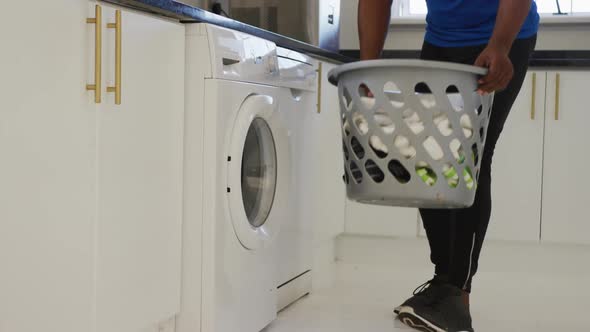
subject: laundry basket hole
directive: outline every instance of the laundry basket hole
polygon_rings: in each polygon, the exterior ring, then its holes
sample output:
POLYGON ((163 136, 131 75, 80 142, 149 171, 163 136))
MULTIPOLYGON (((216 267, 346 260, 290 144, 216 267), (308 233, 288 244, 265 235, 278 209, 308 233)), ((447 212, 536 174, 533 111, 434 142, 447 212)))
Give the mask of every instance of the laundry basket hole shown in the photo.
POLYGON ((481 127, 479 132, 481 141, 482 145, 483 144, 485 140, 485 131, 484 127, 481 127))
POLYGON ((378 136, 372 135, 369 140, 369 144, 374 153, 380 158, 384 158, 387 157, 388 153, 388 148, 378 136))
POLYGON ((421 133, 425 130, 424 124, 421 120, 417 112, 411 111, 413 110, 407 109, 409 110, 404 111, 404 121, 410 130, 416 135, 420 134, 421 133), (409 112, 409 115, 405 115, 408 114, 409 112))
POLYGON ((346 87, 343 87, 342 101, 344 105, 346 110, 349 111, 352 109, 352 101, 353 101, 352 97, 350 93, 346 87))
POLYGON ((451 136, 453 132, 453 128, 448 116, 446 113, 442 112, 437 114, 433 116, 433 121, 435 125, 438 129, 441 134, 446 137, 451 136))
POLYGON ((342 143, 344 156, 346 161, 348 161, 350 157, 348 149, 344 141, 342 143))
POLYGON ((424 148, 432 159, 437 161, 442 159, 444 157, 444 153, 440 145, 436 139, 432 136, 428 136, 423 142, 422 144, 424 148))
POLYGON ((475 142, 472 146, 472 158, 474 162, 475 165, 478 165, 479 161, 479 151, 478 147, 476 143, 475 142))
POLYGON ((400 161, 396 160, 391 160, 388 164, 388 169, 389 171, 399 183, 404 184, 408 183, 411 179, 411 175, 409 171, 402 165, 400 161))
POLYGON ((389 100, 392 106, 396 108, 400 108, 404 106, 404 99, 402 91, 399 88, 394 82, 390 81, 384 85, 384 93, 389 100))
POLYGON ((451 85, 447 87, 446 92, 447 98, 448 98, 451 105, 455 111, 460 112, 464 110, 464 107, 465 103, 463 98, 458 89, 455 85, 451 85))
POLYGON ((350 164, 350 171, 352 175, 352 177, 355 183, 360 184, 361 182, 362 184, 363 176, 362 172, 354 161, 351 161, 350 164))
POLYGON ((344 183, 348 185, 350 182, 350 178, 348 174, 348 170, 347 172, 346 168, 343 176, 343 181, 346 182, 344 183))
POLYGON ((477 115, 480 116, 481 116, 481 115, 483 112, 483 105, 480 104, 478 108, 476 110, 477 115))
POLYGON ((353 115, 353 122, 358 132, 362 135, 364 135, 368 133, 369 129, 369 125, 365 117, 361 113, 355 112, 353 115))
POLYGON ((359 85, 358 93, 359 93, 361 103, 364 109, 369 110, 371 110, 375 105, 375 97, 373 93, 368 86, 364 83, 363 83, 359 85))
POLYGON ((465 168, 463 171, 463 176, 464 182, 467 188, 467 189, 472 190, 475 188, 475 183, 476 183, 473 177, 473 174, 470 168, 469 167, 465 167, 465 168))
POLYGON ((394 144, 398 150, 401 155, 406 159, 410 159, 415 157, 416 155, 416 150, 412 145, 406 136, 398 135, 394 140, 394 144))
POLYGON ((422 94, 431 94, 432 92, 432 91, 428 85, 428 84, 424 82, 419 82, 421 83, 416 84, 414 90, 415 93, 422 94))
POLYGON ((473 135, 473 127, 471 119, 468 114, 463 114, 460 119, 460 124, 462 128, 463 133, 466 138, 471 138, 473 135))
POLYGON ((454 158, 459 164, 463 164, 465 161, 465 153, 463 147, 461 143, 458 139, 455 138, 450 142, 449 147, 454 158))
POLYGON ((363 147, 357 138, 353 136, 351 140, 351 147, 355 155, 359 160, 363 159, 365 155, 365 151, 363 147))
POLYGON ((438 179, 436 174, 432 168, 428 163, 424 162, 419 162, 418 164, 417 162, 415 169, 416 173, 421 180, 426 184, 429 186, 433 186, 436 184, 437 180, 438 179))
POLYGON ((460 93, 460 92, 458 88, 456 85, 449 85, 446 90, 445 92, 448 94, 455 94, 460 93))
POLYGON ((430 88, 426 83, 422 82, 416 85, 414 91, 415 89, 415 94, 422 105, 425 109, 431 109, 435 107, 436 107, 436 100, 430 88))
POLYGON ((395 123, 387 113, 381 109, 380 109, 373 114, 373 118, 375 122, 381 129, 385 134, 390 135, 395 131, 395 123))
POLYGON ((385 176, 383 172, 379 167, 374 161, 370 159, 366 161, 365 166, 366 171, 374 182, 379 183, 383 182, 385 176))
POLYGON ((459 175, 456 170, 455 167, 450 164, 445 164, 443 165, 443 169, 442 171, 443 175, 447 181, 448 185, 452 188, 456 188, 458 186, 459 182, 459 175))
POLYGON ((367 84, 363 83, 362 82, 359 86, 358 92, 360 97, 365 97, 374 98, 374 95, 370 88, 369 88, 367 84))

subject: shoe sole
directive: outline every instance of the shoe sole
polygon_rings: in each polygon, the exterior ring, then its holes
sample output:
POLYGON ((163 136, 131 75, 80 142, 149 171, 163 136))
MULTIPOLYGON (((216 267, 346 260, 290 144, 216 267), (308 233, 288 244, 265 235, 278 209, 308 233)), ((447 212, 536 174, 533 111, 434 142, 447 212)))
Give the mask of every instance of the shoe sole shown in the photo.
POLYGON ((394 313, 396 309, 398 310, 397 314, 400 321, 406 325, 417 330, 425 332, 446 332, 445 330, 435 325, 422 317, 418 315, 414 312, 413 308, 405 306, 401 306, 394 309, 394 313))

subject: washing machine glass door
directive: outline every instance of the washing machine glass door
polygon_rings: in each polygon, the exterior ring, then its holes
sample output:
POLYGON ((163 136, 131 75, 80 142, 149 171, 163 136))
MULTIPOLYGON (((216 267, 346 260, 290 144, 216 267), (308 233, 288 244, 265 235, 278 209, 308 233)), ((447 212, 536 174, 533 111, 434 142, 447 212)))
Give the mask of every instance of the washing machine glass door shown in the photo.
POLYGON ((266 120, 260 117, 255 117, 251 124, 246 137, 243 151, 241 177, 241 187, 243 204, 248 221, 252 227, 258 228, 264 225, 269 215, 274 201, 277 178, 277 161, 276 150, 272 132, 266 120))
POLYGON ((288 195, 290 167, 290 149, 288 137, 283 121, 278 112, 277 102, 272 96, 260 95, 251 95, 244 100, 236 117, 230 141, 227 176, 228 182, 228 208, 236 235, 240 243, 247 249, 254 250, 264 247, 275 238, 285 217, 286 209, 289 199, 288 195))

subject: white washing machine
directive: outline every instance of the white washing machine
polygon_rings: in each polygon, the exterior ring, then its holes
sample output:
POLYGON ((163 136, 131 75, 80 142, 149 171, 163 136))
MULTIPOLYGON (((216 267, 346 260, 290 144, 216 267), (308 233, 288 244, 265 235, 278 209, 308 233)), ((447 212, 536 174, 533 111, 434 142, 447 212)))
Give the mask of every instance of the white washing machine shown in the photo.
POLYGON ((281 284, 279 263, 281 253, 278 238, 281 228, 289 230, 289 225, 297 223, 297 201, 296 170, 293 159, 299 148, 293 141, 297 102, 314 95, 315 75, 313 64, 309 63, 303 73, 299 67, 305 62, 277 56, 277 49, 274 43, 242 33, 206 24, 187 24, 187 43, 185 155, 185 192, 183 234, 183 271, 181 312, 177 321, 177 332, 258 332, 276 318, 278 303, 277 286, 281 284), (284 65, 286 61, 300 62, 298 66, 284 65), (279 70, 279 63, 285 70, 282 76, 279 70))

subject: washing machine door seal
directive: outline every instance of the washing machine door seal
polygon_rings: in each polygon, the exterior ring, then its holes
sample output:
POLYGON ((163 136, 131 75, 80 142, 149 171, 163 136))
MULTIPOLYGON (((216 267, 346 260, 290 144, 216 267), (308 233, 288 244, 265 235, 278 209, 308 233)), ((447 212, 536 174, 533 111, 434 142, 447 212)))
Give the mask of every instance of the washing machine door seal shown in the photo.
POLYGON ((229 211, 236 236, 244 248, 254 250, 266 247, 276 236, 279 231, 288 203, 288 192, 290 168, 288 136, 279 114, 277 102, 272 96, 252 94, 243 101, 237 114, 230 141, 228 164, 228 194, 229 211))

